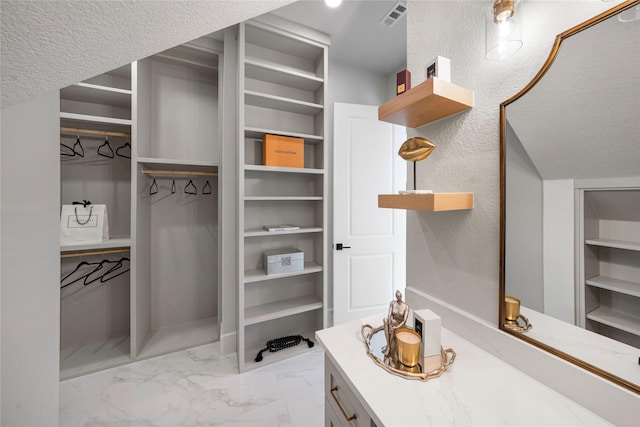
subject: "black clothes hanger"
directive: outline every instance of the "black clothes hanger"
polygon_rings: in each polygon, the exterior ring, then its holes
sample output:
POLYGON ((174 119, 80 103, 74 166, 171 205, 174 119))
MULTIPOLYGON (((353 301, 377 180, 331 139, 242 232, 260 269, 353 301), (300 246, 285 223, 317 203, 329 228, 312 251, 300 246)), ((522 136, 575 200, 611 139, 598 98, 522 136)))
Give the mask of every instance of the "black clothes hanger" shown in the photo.
POLYGON ((209 180, 207 180, 203 188, 202 193, 203 194, 212 194, 212 188, 209 182, 209 180))
POLYGON ((87 266, 97 266, 100 264, 96 262, 91 263, 83 261, 78 264, 74 270, 61 279, 60 283, 61 285, 61 289, 83 279, 93 271, 96 269, 85 271, 78 277, 73 277, 73 280, 69 281, 70 282, 65 283, 66 280, 72 278, 73 274, 78 274, 81 268, 87 266))
POLYGON ((84 158, 84 149, 81 143, 79 136, 78 136, 76 141, 72 149, 77 156, 84 158))
POLYGON ((83 282, 85 286, 90 284, 96 281, 101 279, 104 275, 119 265, 119 261, 112 261, 104 259, 104 260, 100 261, 95 269, 86 275, 83 282))
POLYGON ((131 146, 128 140, 125 144, 117 148, 115 153, 119 156, 124 158, 131 159, 131 146), (129 149, 128 154, 125 150, 129 149))
POLYGON ((174 194, 176 191, 175 177, 174 179, 173 177, 171 189, 171 194, 174 194))
POLYGON ((185 187, 184 191, 186 194, 190 194, 197 195, 197 189, 193 183, 191 178, 188 183, 185 187))
POLYGON ((100 156, 108 157, 113 159, 115 155, 115 154, 112 148, 109 143, 108 138, 109 137, 105 137, 105 142, 101 145, 98 147, 97 151, 100 156))
POLYGON ((61 147, 61 155, 67 157, 76 157, 74 156, 84 157, 84 149, 82 145, 78 136, 75 144, 71 147, 63 143, 60 143, 61 147), (66 152, 63 150, 67 150, 66 152))
POLYGON ((114 278, 126 273, 130 271, 130 261, 128 257, 123 257, 118 261, 116 265, 103 274, 100 278, 101 283, 104 283, 114 278))
POLYGON ((76 154, 72 147, 70 147, 67 145, 63 143, 60 143, 61 148, 60 155, 66 157, 74 157, 77 155, 76 154))
POLYGON ((151 196, 158 193, 158 186, 154 177, 149 191, 151 196))

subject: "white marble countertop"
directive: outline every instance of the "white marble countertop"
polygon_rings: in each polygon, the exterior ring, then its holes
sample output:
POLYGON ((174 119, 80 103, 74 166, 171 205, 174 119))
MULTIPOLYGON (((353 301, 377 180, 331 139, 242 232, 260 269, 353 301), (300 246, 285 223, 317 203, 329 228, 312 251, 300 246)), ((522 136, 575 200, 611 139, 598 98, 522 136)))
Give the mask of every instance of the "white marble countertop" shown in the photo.
POLYGON ((364 342, 360 334, 361 324, 368 323, 376 326, 382 323, 383 314, 375 317, 347 323, 316 332, 316 338, 324 348, 326 356, 332 360, 378 426, 418 426, 445 425, 449 426, 468 425, 533 425, 578 426, 613 425, 593 413, 474 345, 443 328, 442 333, 442 343, 444 348, 453 348, 457 354, 455 361, 441 377, 425 381, 409 380, 390 374, 379 367, 367 356, 364 342))
POLYGON ((634 384, 640 384, 640 367, 638 363, 640 352, 637 348, 585 329, 554 318, 522 306, 521 313, 528 318, 534 327, 526 334, 531 338, 546 344, 554 348, 579 359, 627 381, 634 384))

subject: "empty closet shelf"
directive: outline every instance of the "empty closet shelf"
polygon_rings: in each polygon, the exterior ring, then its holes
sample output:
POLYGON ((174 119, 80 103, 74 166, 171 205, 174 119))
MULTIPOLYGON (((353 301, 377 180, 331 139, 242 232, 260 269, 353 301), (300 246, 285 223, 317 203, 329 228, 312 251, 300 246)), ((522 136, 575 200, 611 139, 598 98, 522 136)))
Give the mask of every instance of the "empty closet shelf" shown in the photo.
POLYGON ((322 308, 322 301, 316 296, 311 295, 290 299, 245 308, 245 317, 244 321, 245 325, 250 325, 292 315, 322 308))
POLYGON ((289 273, 267 275, 265 271, 261 269, 253 270, 249 270, 245 271, 244 283, 248 283, 268 280, 272 280, 284 277, 294 276, 308 274, 317 273, 323 271, 323 266, 313 262, 305 262, 303 270, 289 273))

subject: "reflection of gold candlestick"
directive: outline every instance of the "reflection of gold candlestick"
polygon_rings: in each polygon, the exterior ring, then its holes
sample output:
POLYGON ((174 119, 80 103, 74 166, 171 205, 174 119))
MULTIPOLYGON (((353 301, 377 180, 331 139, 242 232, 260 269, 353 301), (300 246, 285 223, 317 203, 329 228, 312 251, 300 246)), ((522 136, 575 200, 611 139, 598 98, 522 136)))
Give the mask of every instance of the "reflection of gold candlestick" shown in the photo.
POLYGON ((420 352, 420 346, 421 340, 420 335, 410 328, 400 328, 395 333, 398 361, 404 365, 410 367, 415 367, 418 363, 420 352))
POLYGON ((505 296, 505 319, 509 321, 517 321, 518 317, 520 314, 520 300, 512 296, 505 296))

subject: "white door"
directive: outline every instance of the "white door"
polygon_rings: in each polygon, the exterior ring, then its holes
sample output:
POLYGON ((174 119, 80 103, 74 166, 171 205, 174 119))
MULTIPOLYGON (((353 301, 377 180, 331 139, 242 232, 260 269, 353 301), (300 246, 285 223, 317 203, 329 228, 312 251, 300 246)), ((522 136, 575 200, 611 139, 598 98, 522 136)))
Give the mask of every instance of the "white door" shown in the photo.
POLYGON ((406 174, 406 163, 396 153, 406 138, 406 131, 404 127, 378 121, 377 106, 336 103, 334 109, 333 185, 334 191, 333 220, 333 319, 334 325, 386 311, 396 289, 405 290, 405 254, 406 212, 402 210, 377 208, 377 194, 389 194, 405 188, 406 174), (340 243, 344 249, 339 250, 340 243))

